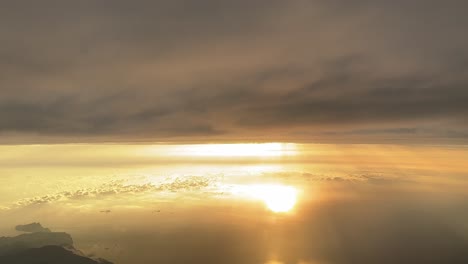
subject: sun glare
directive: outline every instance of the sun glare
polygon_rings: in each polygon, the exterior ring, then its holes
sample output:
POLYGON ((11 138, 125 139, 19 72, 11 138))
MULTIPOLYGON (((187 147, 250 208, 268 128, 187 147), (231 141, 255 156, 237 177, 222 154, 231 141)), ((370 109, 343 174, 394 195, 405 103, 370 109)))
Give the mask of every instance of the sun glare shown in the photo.
POLYGON ((173 154, 183 156, 195 156, 218 157, 269 157, 293 155, 296 153, 296 149, 295 144, 289 143, 251 143, 247 144, 209 144, 187 145, 178 146, 173 154))
POLYGON ((261 184, 257 185, 240 186, 235 188, 235 192, 249 196, 249 197, 263 201, 267 208, 273 212, 278 213, 282 213, 290 211, 295 205, 297 201, 297 189, 291 186, 288 186, 276 184, 261 184))

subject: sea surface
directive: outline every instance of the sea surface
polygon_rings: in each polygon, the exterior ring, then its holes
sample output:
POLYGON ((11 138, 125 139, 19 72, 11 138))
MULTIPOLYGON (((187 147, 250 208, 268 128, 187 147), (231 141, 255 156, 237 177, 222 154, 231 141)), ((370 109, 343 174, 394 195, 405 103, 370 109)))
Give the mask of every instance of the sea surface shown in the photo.
POLYGON ((120 264, 222 263, 227 264, 322 264, 361 263, 468 263, 468 147, 441 145, 382 145, 265 143, 261 144, 163 145, 72 144, 0 146, 0 236, 17 236, 16 225, 37 222, 54 231, 70 233, 76 247, 89 256, 98 256, 120 264))

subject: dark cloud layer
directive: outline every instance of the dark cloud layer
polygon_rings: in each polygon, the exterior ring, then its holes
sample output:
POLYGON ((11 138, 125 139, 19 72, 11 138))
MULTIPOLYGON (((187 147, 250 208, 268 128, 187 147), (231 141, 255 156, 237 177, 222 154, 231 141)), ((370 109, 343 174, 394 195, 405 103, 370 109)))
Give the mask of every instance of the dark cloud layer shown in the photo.
POLYGON ((466 1, 451 0, 447 1, 311 1, 190 1, 171 1, 4 1, 0 5, 0 132, 4 135, 3 142, 60 141, 91 141, 280 140, 290 141, 315 140, 385 141, 399 139, 402 131, 413 131, 404 135, 407 140, 454 141, 458 142, 467 140, 468 65, 466 1))

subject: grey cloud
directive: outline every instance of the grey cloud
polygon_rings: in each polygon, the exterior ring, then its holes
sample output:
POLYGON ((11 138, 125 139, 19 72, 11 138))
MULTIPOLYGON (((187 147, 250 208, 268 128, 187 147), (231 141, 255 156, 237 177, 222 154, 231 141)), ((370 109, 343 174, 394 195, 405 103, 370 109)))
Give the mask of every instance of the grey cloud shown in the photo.
POLYGON ((337 83, 338 78, 334 78, 333 86, 343 88, 339 95, 318 98, 313 95, 315 89, 322 89, 319 87, 282 97, 269 99, 269 104, 248 106, 247 110, 252 115, 244 115, 241 124, 250 125, 274 125, 279 121, 285 124, 309 124, 317 126, 324 125, 337 125, 349 123, 356 126, 360 123, 380 123, 393 122, 397 124, 407 121, 423 121, 429 118, 453 118, 463 120, 468 111, 465 103, 468 98, 467 91, 462 84, 434 85, 429 84, 400 81, 393 86, 391 80, 376 81, 364 85, 372 88, 364 91, 353 80, 347 79, 337 83), (358 86, 353 91, 345 88, 351 86, 358 86))
POLYGON ((0 9, 0 39, 2 43, 0 50, 0 132, 7 136, 1 142, 21 142, 27 137, 40 141, 93 141, 234 140, 244 139, 283 140, 357 139, 346 132, 387 130, 385 135, 368 135, 358 139, 383 141, 400 135, 396 129, 403 127, 428 131, 426 140, 442 140, 446 138, 467 139, 466 114, 468 59, 466 29, 468 21, 463 11, 467 7, 465 1, 355 1, 351 3, 344 1, 181 1, 81 1, 3 2, 0 9), (324 137, 323 132, 333 132, 324 137))

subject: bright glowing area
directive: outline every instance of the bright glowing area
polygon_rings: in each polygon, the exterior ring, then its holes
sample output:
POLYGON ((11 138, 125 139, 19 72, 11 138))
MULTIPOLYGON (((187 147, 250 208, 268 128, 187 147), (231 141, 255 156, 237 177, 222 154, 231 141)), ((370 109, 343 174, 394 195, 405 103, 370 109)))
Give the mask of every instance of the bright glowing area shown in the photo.
POLYGON ((269 157, 295 155, 296 151, 296 146, 292 143, 260 143, 256 144, 207 144, 189 145, 177 146, 173 153, 173 154, 181 156, 195 156, 218 157, 269 157))
POLYGON ((270 210, 274 212, 286 212, 291 210, 294 206, 296 202, 296 196, 297 196, 296 192, 293 188, 289 187, 273 186, 268 187, 259 188, 259 196, 265 203, 270 210))
POLYGON ((297 201, 297 189, 291 186, 278 185, 274 184, 267 184, 263 185, 258 185, 238 186, 233 189, 234 193, 246 195, 253 198, 258 199, 264 202, 267 207, 272 211, 276 213, 281 213, 290 211, 295 205, 297 201))

